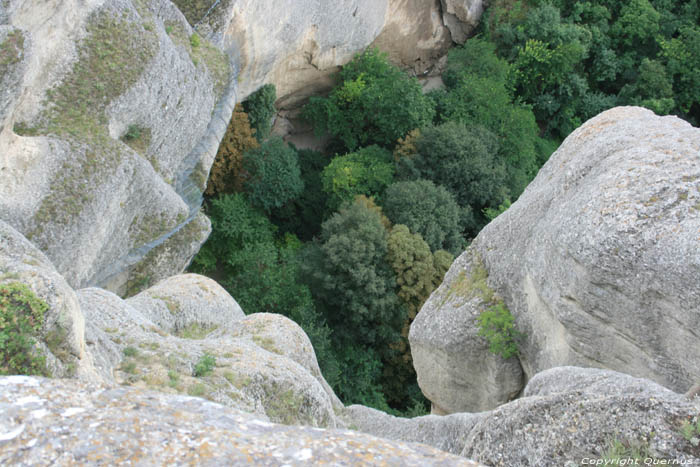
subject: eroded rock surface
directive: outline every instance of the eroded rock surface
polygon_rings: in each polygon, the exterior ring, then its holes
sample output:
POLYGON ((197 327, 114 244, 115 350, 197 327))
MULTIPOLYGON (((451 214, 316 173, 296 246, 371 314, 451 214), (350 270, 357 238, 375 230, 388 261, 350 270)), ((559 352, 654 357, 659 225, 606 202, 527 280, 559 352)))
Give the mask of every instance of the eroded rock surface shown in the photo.
POLYGON ((685 438, 682 427, 700 420, 700 399, 692 401, 651 381, 608 370, 572 367, 558 367, 538 374, 528 383, 521 398, 503 405, 492 411, 477 413, 457 413, 445 416, 432 415, 410 419, 397 418, 363 406, 349 406, 342 415, 348 425, 377 436, 404 441, 418 441, 474 460, 489 466, 519 467, 524 466, 577 466, 604 458, 614 458, 610 448, 614 444, 636 449, 639 456, 660 466, 663 459, 667 465, 700 465, 700 436, 685 438))
POLYGON ((77 291, 81 308, 89 324, 86 334, 89 353, 93 355, 98 369, 107 381, 174 393, 196 395, 248 412, 265 415, 275 422, 328 427, 336 427, 335 409, 343 406, 321 375, 313 349, 307 337, 296 323, 280 315, 256 314, 245 317, 240 308, 226 291, 209 279, 193 274, 187 274, 170 278, 126 301, 105 290, 93 288, 77 291))
POLYGON ((491 466, 579 466, 583 459, 602 459, 615 441, 637 449, 643 459, 671 460, 678 465, 698 465, 700 461, 700 449, 681 434, 681 425, 699 420, 700 404, 693 404, 686 398, 650 381, 607 370, 561 367, 543 372, 534 377, 525 389, 525 397, 501 406, 484 417, 470 430, 462 454, 491 466))
MULTIPOLYGON (((317 2, 302 1, 244 0, 221 1, 207 16, 205 8, 189 8, 187 0, 175 0, 190 12, 188 19, 213 41, 226 47, 230 46, 238 51, 236 62, 240 70, 240 96, 244 98, 265 83, 274 83, 277 88, 279 108, 292 108, 312 95, 327 91, 334 83, 332 75, 356 54, 369 46, 376 46, 388 53, 394 63, 419 75, 429 72, 451 44, 450 32, 445 24, 439 0, 355 0, 344 2, 323 1, 317 2)), ((467 21, 477 23, 481 12, 473 9, 467 21)), ((450 23, 459 28, 462 18, 449 13, 450 23)))
POLYGON ((37 244, 73 288, 101 285, 125 294, 128 282, 141 282, 140 289, 182 270, 209 233, 208 219, 196 216, 202 188, 233 108, 236 90, 226 55, 203 40, 196 47, 191 44, 192 29, 177 8, 167 0, 78 2, 74 0, 42 2, 10 0, 0 4, 0 43, 11 52, 12 58, 0 71, 3 84, 0 99, 0 217, 37 244), (177 255, 146 255, 161 244, 169 251, 180 250, 177 255), (144 259, 159 266, 143 266, 144 259), (141 278, 132 277, 142 270, 141 278))
POLYGON ((444 23, 449 30, 453 41, 459 44, 463 44, 475 29, 483 13, 486 4, 481 0, 441 0, 443 19, 444 23))
POLYGON ((0 220, 0 284, 20 283, 28 286, 31 291, 48 305, 41 328, 36 340, 39 346, 39 352, 46 357, 47 370, 51 376, 60 377, 76 376, 88 380, 95 380, 99 379, 87 354, 84 335, 85 323, 75 292, 55 269, 47 257, 11 226, 0 220))
POLYGON ((481 232, 466 253, 456 260, 439 289, 431 296, 414 322, 410 334, 413 358, 422 390, 445 412, 485 410, 479 401, 487 400, 496 388, 501 394, 488 402, 494 406, 505 402, 522 377, 518 371, 493 371, 493 356, 477 333, 476 315, 488 306, 480 288, 469 288, 480 276, 476 263, 483 264, 486 278, 483 285, 514 314, 516 327, 523 333, 518 360, 527 379, 545 369, 566 365, 609 368, 651 380, 682 393, 700 378, 700 159, 700 130, 675 117, 659 117, 646 109, 626 107, 606 111, 575 130, 552 156, 516 203, 481 232))
POLYGON ((352 431, 323 430, 306 427, 277 425, 262 418, 197 398, 170 395, 126 387, 111 388, 81 383, 73 380, 50 380, 18 376, 0 378, 0 407, 4 416, 0 420, 0 434, 3 444, 0 450, 0 461, 3 465, 90 464, 113 464, 117 459, 136 464, 165 465, 290 465, 331 464, 335 465, 478 466, 473 462, 423 445, 391 441, 352 431))

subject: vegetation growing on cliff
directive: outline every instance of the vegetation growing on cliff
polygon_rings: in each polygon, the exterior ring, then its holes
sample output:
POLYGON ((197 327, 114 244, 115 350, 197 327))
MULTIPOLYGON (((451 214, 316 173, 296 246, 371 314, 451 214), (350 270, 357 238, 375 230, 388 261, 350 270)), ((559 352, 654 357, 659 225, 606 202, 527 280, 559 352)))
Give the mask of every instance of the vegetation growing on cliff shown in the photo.
POLYGON ((48 306, 42 299, 38 298, 28 286, 19 282, 12 282, 0 284, 0 375, 24 374, 29 375, 47 375, 45 358, 37 348, 36 338, 40 333, 43 323, 44 313, 48 310, 48 306))

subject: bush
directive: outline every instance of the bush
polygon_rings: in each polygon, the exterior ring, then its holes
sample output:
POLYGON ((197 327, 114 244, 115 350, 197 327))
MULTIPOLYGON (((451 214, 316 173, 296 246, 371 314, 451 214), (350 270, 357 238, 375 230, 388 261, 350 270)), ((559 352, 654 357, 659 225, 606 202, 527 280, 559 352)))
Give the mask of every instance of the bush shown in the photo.
POLYGON ((251 203, 269 213, 273 208, 279 208, 298 197, 304 189, 296 151, 288 145, 279 137, 274 137, 265 141, 260 147, 247 151, 243 156, 243 168, 245 172, 244 190, 248 193, 248 197, 251 203))
POLYGON ((39 334, 43 325, 44 314, 48 309, 48 305, 41 299, 37 297, 27 285, 17 282, 0 284, 0 375, 22 374, 29 375, 41 375, 48 376, 45 364, 45 358, 37 349, 37 344, 35 339, 39 334))
POLYGON ((418 180, 397 182, 388 187, 383 198, 383 209, 387 216, 393 223, 406 225, 410 231, 421 235, 430 247, 431 252, 442 249, 447 250, 456 255, 460 253, 464 246, 464 240, 461 235, 462 229, 460 214, 460 208, 453 195, 442 186, 436 185, 431 180, 418 180))
POLYGON ((391 152, 374 145, 343 156, 335 157, 323 171, 321 177, 323 189, 328 195, 327 204, 329 208, 335 210, 344 202, 352 202, 357 195, 377 196, 381 194, 388 185, 393 181, 394 173, 394 165, 391 161, 391 152))
POLYGON ((200 377, 205 376, 212 372, 216 364, 216 360, 214 356, 205 352, 194 367, 193 374, 196 377, 200 377))
POLYGON ((490 307, 481 313, 477 318, 479 329, 478 335, 483 337, 489 342, 489 350, 493 353, 501 356, 504 360, 519 354, 517 341, 522 335, 514 326, 514 319, 512 315, 502 302, 490 307))
POLYGON ((266 84, 249 96, 243 104, 244 108, 248 115, 250 120, 251 126, 256 132, 256 137, 259 142, 263 142, 270 134, 272 126, 272 120, 276 113, 275 103, 276 99, 276 89, 274 84, 266 84))
POLYGON ((421 86, 415 78, 409 76, 388 62, 385 54, 380 53, 377 49, 369 49, 354 58, 351 62, 344 66, 340 74, 340 85, 335 88, 327 98, 312 97, 304 109, 303 116, 312 123, 317 135, 329 135, 333 137, 341 150, 352 151, 359 147, 374 144, 389 148, 409 131, 426 125, 433 119, 434 111, 431 101, 423 95, 421 86))

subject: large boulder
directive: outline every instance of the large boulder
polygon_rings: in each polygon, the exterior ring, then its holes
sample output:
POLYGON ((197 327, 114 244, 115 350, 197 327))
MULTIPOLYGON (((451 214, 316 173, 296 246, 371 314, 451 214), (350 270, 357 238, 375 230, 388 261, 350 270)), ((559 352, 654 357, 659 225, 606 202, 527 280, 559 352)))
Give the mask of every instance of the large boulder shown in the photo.
POLYGON ((689 423, 700 423, 700 403, 694 404, 686 398, 648 380, 639 379, 612 371, 571 367, 560 367, 543 372, 534 377, 525 389, 525 397, 504 405, 482 417, 469 432, 462 455, 492 466, 566 466, 591 465, 598 460, 615 459, 616 452, 620 459, 638 458, 638 465, 662 465, 664 459, 667 465, 695 465, 700 462, 700 437, 686 439, 682 428, 689 423))
POLYGON ((82 2, 76 0, 44 2, 11 0, 0 3, 0 43, 3 50, 0 103, 0 218, 19 230, 45 253, 73 288, 100 285, 125 294, 128 282, 139 284, 131 293, 183 269, 209 233, 209 221, 198 213, 201 192, 235 102, 235 86, 226 54, 204 41, 193 47, 193 30, 176 7, 167 0, 82 2), (150 254, 158 247, 161 254, 150 254))
POLYGON ((483 400, 493 407, 508 400, 524 379, 516 365, 503 360, 498 366, 482 337, 478 337, 477 314, 500 302, 513 314, 516 328, 522 333, 517 360, 526 380, 545 369, 566 365, 607 368, 650 379, 673 390, 683 393, 700 378, 700 272, 700 130, 673 116, 659 117, 644 108, 614 108, 588 121, 568 137, 513 206, 487 226, 451 268, 439 289, 430 297, 413 324, 409 335, 419 383, 425 394, 444 412, 484 410, 483 400))
POLYGON ((486 417, 489 413, 457 413, 444 416, 434 415, 429 415, 411 418, 405 418, 393 416, 372 408, 359 405, 351 405, 342 411, 341 417, 348 427, 366 433, 389 439, 422 443, 453 454, 461 454, 465 447, 466 439, 471 430, 482 418, 486 417))
POLYGON ((449 30, 453 41, 459 44, 463 44, 472 33, 478 24, 484 10, 486 1, 478 0, 441 0, 441 3, 444 23, 449 30))
POLYGON ((700 421, 700 398, 694 401, 650 381, 608 370, 573 367, 558 367, 538 374, 528 383, 521 398, 503 405, 492 411, 477 413, 457 413, 444 416, 431 415, 409 419, 394 417, 367 407, 349 406, 341 415, 349 426, 377 436, 409 442, 419 442, 475 460, 489 466, 559 466, 598 465, 606 459, 638 458, 638 465, 694 465, 700 462, 700 434, 693 429, 700 421))
POLYGON ((136 386, 165 392, 195 395, 244 411, 261 415, 280 423, 332 427, 337 425, 335 411, 342 408, 342 404, 322 376, 310 341, 298 325, 281 315, 255 314, 246 317, 238 305, 223 288, 209 279, 192 274, 171 277, 127 300, 103 289, 91 288, 78 290, 78 298, 87 323, 86 340, 95 365, 105 381, 136 386))
POLYGON ((95 464, 131 463, 139 465, 321 465, 475 466, 479 464, 423 445, 391 441, 351 431, 325 430, 307 427, 277 425, 257 416, 251 415, 198 398, 169 395, 125 387, 106 387, 81 383, 73 380, 50 380, 20 376, 0 378, 0 406, 3 416, 0 420, 0 465, 95 464))

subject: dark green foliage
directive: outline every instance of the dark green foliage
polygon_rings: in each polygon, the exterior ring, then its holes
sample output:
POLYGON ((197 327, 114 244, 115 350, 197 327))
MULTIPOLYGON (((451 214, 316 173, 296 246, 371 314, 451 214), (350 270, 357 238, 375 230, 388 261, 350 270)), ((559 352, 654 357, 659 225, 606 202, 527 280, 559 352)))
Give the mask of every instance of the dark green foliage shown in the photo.
POLYGON ((281 138, 274 137, 265 141, 259 148, 251 149, 243 154, 243 168, 246 173, 246 179, 244 183, 244 189, 248 194, 250 202, 255 206, 269 212, 274 208, 279 208, 300 195, 303 189, 303 184, 296 151, 285 143, 281 138))
POLYGON ((489 350, 493 353, 500 356, 505 359, 518 355, 517 339, 521 338, 521 333, 514 326, 514 320, 512 315, 502 302, 494 305, 481 313, 477 318, 479 329, 478 335, 483 337, 489 342, 489 350))
MULTIPOLYGON (((537 168, 536 144, 538 137, 538 130, 534 116, 530 110, 514 102, 511 92, 510 84, 506 79, 512 72, 511 67, 503 60, 495 57, 494 46, 480 39, 470 39, 462 49, 451 52, 448 62, 447 89, 430 93, 436 104, 437 122, 459 122, 469 126, 482 126, 498 137, 498 155, 505 167, 507 174, 507 186, 511 197, 517 197, 533 177, 537 168), (484 67, 480 66, 479 61, 486 63, 484 67)), ((458 202, 463 203, 458 196, 458 202)))
POLYGON ((674 113, 696 124, 700 118, 700 27, 700 5, 696 2, 672 2, 664 0, 633 0, 623 1, 595 0, 583 2, 568 0, 517 2, 497 0, 487 12, 484 33, 495 42, 499 54, 513 66, 512 81, 519 97, 531 105, 538 121, 547 134, 559 140, 588 118, 615 105, 642 105, 662 114, 674 113))
POLYGON ((36 338, 39 334, 43 325, 44 314, 48 310, 48 306, 42 299, 38 298, 27 285, 17 282, 0 284, 0 375, 22 374, 29 375, 47 375, 44 356, 36 349, 36 338))
POLYGON ((382 386, 379 382, 382 376, 383 365, 380 358, 375 349, 357 345, 347 342, 338 349, 338 361, 342 369, 337 385, 333 389, 345 404, 360 404, 388 412, 390 410, 385 397, 382 386))
POLYGON ((323 189, 328 196, 327 205, 332 209, 337 209, 342 203, 351 201, 358 195, 379 196, 393 180, 394 174, 394 166, 390 152, 377 146, 373 145, 343 156, 335 157, 323 171, 321 177, 323 189))
POLYGON ((402 320, 403 311, 395 293, 395 276, 386 261, 388 235, 383 225, 379 214, 360 203, 349 203, 323 223, 319 241, 308 248, 301 266, 303 276, 310 286, 314 297, 332 329, 343 329, 343 337, 336 331, 335 336, 356 343, 380 348, 384 345, 396 341, 402 320))
POLYGON ((486 221, 482 213, 483 209, 489 207, 496 207, 508 197, 506 166, 498 156, 498 143, 496 135, 481 127, 467 127, 461 123, 449 122, 439 126, 425 129, 416 143, 417 154, 411 157, 402 158, 399 162, 398 176, 404 179, 427 179, 446 188, 454 197, 462 208, 462 224, 469 236, 475 236, 486 221))
POLYGON ((408 338, 410 325, 425 301, 441 282, 447 269, 453 258, 448 252, 438 251, 434 257, 429 246, 418 233, 411 233, 407 226, 398 224, 392 228, 388 241, 387 260, 396 275, 397 295, 408 310, 401 330, 401 339, 391 347, 395 351, 384 368, 383 388, 388 402, 394 407, 409 409, 408 405, 426 402, 422 397, 415 397, 421 392, 416 390, 416 375, 413 367, 408 338))
POLYGON ((327 195, 323 190, 321 174, 329 160, 320 153, 312 150, 304 149, 298 151, 298 159, 304 188, 299 197, 280 208, 273 210, 271 219, 282 231, 293 233, 303 241, 309 241, 320 232, 321 224, 326 216, 327 208, 326 203, 327 195))
POLYGON ((271 130, 273 118, 276 112, 275 104, 276 98, 276 89, 274 84, 266 84, 249 96, 247 100, 243 103, 244 110, 248 115, 252 128, 256 130, 255 134, 259 142, 263 142, 269 135, 271 130))
POLYGON ((393 223, 406 225, 410 231, 421 235, 432 251, 443 249, 456 255, 462 251, 465 242, 461 235, 462 230, 460 214, 460 208, 453 195, 442 186, 436 186, 431 180, 417 180, 397 182, 388 187, 383 198, 383 211, 393 223))
POLYGON ((216 364, 216 360, 214 356, 207 353, 204 353, 202 356, 194 366, 193 375, 196 377, 200 377, 205 376, 212 372, 216 364))
POLYGON ((318 135, 331 135, 335 140, 340 150, 353 151, 359 147, 374 144, 386 147, 392 147, 398 139, 414 128, 422 127, 433 119, 434 111, 431 101, 424 96, 420 85, 415 78, 410 77, 388 62, 385 55, 374 49, 369 49, 354 58, 351 62, 344 66, 340 74, 340 83, 327 98, 312 97, 304 110, 304 115, 313 125, 318 135))

